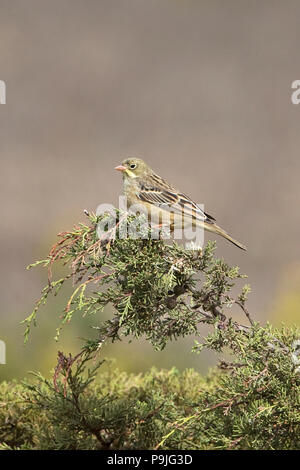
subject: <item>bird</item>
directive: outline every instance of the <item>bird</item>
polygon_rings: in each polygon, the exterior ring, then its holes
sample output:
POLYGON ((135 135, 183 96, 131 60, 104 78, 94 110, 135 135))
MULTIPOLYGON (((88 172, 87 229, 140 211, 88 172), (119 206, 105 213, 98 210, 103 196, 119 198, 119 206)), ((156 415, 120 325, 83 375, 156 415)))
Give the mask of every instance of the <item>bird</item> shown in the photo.
POLYGON ((153 171, 143 160, 139 158, 130 157, 123 160, 121 164, 114 168, 123 173, 123 193, 127 200, 127 208, 137 204, 141 205, 153 219, 153 214, 155 219, 160 221, 165 219, 166 214, 169 214, 170 226, 172 233, 176 228, 185 227, 187 223, 194 227, 199 227, 215 234, 219 235, 229 241, 242 250, 247 250, 246 246, 233 238, 222 228, 216 224, 216 219, 212 216, 205 212, 188 196, 175 188, 164 179, 153 171))

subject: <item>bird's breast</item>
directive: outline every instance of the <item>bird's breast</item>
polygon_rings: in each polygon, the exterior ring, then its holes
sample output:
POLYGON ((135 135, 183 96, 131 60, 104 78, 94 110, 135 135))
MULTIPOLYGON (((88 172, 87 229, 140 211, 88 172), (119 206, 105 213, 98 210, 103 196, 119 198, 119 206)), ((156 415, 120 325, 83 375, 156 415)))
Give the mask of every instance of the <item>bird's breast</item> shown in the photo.
POLYGON ((123 193, 126 197, 127 201, 127 206, 128 210, 133 204, 135 204, 139 202, 138 193, 139 195, 139 189, 137 184, 133 181, 129 180, 126 177, 123 182, 123 193))

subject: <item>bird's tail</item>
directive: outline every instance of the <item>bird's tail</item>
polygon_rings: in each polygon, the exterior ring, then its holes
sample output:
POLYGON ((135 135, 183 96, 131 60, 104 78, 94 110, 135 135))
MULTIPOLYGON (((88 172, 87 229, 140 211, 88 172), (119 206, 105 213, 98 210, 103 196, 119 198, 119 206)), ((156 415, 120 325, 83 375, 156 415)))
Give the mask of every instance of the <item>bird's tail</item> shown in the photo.
POLYGON ((246 251, 247 250, 246 246, 234 239, 230 236, 227 232, 217 225, 213 223, 206 223, 205 221, 205 229, 213 233, 215 233, 221 236, 229 241, 241 249, 246 251))

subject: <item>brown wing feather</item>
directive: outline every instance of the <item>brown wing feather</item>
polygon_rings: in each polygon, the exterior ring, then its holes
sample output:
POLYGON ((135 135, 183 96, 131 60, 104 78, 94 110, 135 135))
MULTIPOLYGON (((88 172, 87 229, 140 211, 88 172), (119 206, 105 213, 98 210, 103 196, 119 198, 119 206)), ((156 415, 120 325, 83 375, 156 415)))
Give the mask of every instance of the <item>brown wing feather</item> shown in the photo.
POLYGON ((161 207, 165 205, 165 210, 170 210, 176 213, 182 214, 182 210, 184 209, 184 214, 191 217, 202 221, 204 220, 209 223, 213 223, 215 219, 207 214, 185 194, 177 192, 171 185, 157 175, 153 174, 151 177, 151 183, 149 180, 147 183, 143 182, 140 186, 138 196, 141 201, 156 205, 161 207))

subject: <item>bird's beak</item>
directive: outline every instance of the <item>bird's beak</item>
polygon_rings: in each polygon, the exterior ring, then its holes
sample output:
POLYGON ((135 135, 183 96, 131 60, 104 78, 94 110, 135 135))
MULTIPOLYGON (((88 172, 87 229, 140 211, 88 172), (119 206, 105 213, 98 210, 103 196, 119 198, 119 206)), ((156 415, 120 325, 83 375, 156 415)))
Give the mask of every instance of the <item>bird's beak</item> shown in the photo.
POLYGON ((123 171, 121 172, 126 171, 126 167, 122 165, 118 165, 120 166, 117 166, 116 165, 115 170, 121 171, 123 171))

